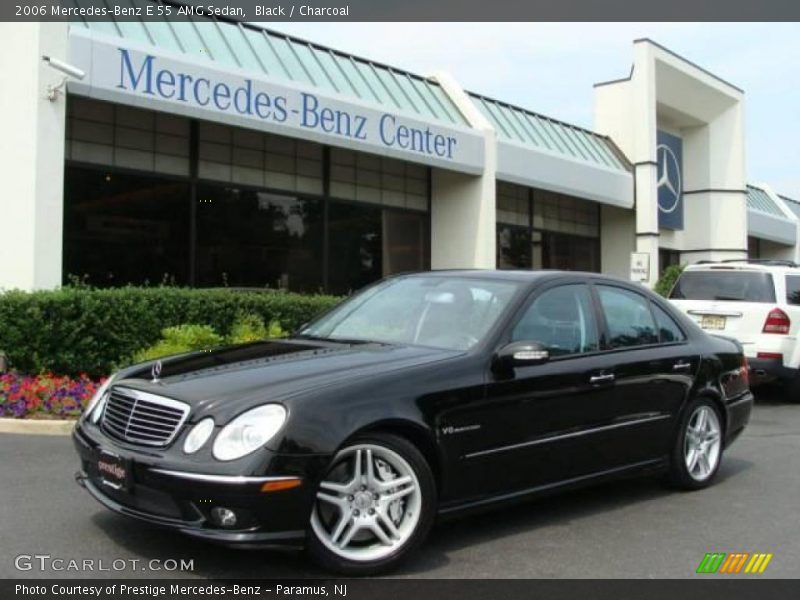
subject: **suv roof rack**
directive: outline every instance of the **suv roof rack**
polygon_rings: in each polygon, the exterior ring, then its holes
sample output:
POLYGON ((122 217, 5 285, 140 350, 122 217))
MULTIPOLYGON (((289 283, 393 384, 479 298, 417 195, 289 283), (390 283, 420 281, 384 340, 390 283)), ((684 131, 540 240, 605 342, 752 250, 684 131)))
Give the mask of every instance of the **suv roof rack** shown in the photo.
POLYGON ((709 264, 732 263, 739 263, 754 264, 770 266, 783 266, 793 268, 800 268, 800 265, 790 260, 774 259, 727 259, 723 260, 718 260, 714 261, 710 260, 704 260, 698 261, 693 264, 709 264))

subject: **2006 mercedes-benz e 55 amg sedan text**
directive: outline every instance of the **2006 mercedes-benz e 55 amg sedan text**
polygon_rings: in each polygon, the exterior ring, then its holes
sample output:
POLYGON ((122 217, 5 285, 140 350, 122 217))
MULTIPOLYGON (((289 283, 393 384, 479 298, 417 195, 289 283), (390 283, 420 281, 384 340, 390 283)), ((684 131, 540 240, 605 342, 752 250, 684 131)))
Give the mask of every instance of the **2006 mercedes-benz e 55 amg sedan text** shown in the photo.
POLYGON ((423 541, 436 517, 616 477, 663 472, 678 486, 691 489, 707 486, 716 474, 725 448, 746 427, 753 401, 741 346, 736 341, 708 335, 659 297, 636 285, 594 274, 555 272, 452 271, 405 275, 384 280, 355 295, 291 337, 173 357, 120 370, 100 389, 73 432, 80 459, 79 483, 108 509, 211 541, 250 546, 305 546, 324 566, 344 573, 363 574, 386 570, 423 541))

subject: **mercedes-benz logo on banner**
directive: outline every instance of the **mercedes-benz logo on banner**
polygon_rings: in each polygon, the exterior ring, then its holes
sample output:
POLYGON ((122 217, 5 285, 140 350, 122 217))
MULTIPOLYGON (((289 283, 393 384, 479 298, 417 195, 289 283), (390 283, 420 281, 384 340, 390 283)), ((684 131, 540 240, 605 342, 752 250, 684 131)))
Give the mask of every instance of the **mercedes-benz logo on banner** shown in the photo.
POLYGON ((157 360, 152 366, 151 371, 152 379, 152 383, 158 383, 160 375, 162 371, 162 364, 161 360, 157 360))
POLYGON ((657 182, 658 194, 658 204, 660 212, 671 213, 679 206, 682 188, 680 164, 672 149, 664 143, 657 146, 657 160, 659 173, 659 177, 657 182))

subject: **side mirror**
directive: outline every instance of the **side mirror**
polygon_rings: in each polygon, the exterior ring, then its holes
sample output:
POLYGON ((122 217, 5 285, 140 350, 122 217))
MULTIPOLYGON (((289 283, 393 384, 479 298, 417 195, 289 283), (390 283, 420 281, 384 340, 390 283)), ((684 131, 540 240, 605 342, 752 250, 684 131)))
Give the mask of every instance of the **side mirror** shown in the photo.
POLYGON ((504 373, 513 373, 514 367, 527 366, 531 366, 544 363, 550 359, 549 352, 541 343, 533 341, 518 341, 509 343, 498 351, 495 356, 495 365, 504 373))

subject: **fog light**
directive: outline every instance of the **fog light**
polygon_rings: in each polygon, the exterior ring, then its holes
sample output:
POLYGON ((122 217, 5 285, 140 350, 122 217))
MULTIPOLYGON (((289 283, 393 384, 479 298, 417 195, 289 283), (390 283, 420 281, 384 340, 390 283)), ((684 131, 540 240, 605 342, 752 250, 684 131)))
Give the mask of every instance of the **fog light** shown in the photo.
POLYGON ((235 512, 225 507, 214 507, 211 511, 212 520, 218 525, 222 527, 232 527, 236 525, 237 519, 235 512))

